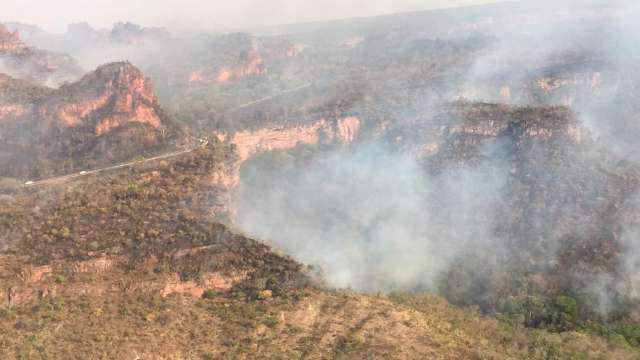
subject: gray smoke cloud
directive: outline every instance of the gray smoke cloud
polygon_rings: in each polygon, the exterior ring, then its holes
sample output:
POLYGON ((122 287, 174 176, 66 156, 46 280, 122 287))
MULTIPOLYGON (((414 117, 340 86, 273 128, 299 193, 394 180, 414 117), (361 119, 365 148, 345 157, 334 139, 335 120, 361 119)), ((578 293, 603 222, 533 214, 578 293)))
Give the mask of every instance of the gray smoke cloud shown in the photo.
MULTIPOLYGON (((576 113, 587 137, 594 140, 587 151, 608 153, 609 158, 591 155, 592 166, 618 166, 620 161, 627 161, 635 167, 639 164, 637 139, 640 134, 638 123, 638 97, 637 86, 640 72, 637 63, 640 53, 640 33, 637 20, 640 13, 640 7, 637 3, 614 1, 606 3, 590 2, 567 2, 567 11, 558 11, 540 27, 530 26, 510 29, 509 24, 486 30, 497 40, 475 62, 469 74, 464 93, 466 98, 523 105, 567 105, 576 113), (547 83, 549 90, 540 89, 547 79, 560 78, 547 83)), ((619 268, 614 272, 597 271, 591 268, 578 269, 568 276, 576 280, 574 291, 591 300, 594 310, 605 316, 618 309, 621 299, 640 300, 640 227, 633 219, 640 209, 638 199, 631 199, 624 204, 625 209, 617 244, 620 248, 619 268)), ((606 203, 606 199, 585 192, 582 196, 595 207, 606 203)), ((582 224, 566 230, 566 234, 588 232, 592 224, 582 224)), ((559 173, 561 178, 580 180, 583 175, 574 173, 568 168, 559 173)), ((582 212, 578 205, 567 203, 564 209, 565 214, 582 212)), ((544 239, 552 245, 558 245, 563 234, 544 239)), ((608 184, 589 179, 596 184, 594 189, 606 189, 608 184)), ((550 257, 557 256, 552 250, 550 257)))
MULTIPOLYGON (((499 211, 510 165, 490 145, 483 148, 495 160, 480 166, 450 169, 438 175, 428 175, 418 161, 383 144, 375 142, 334 149, 308 157, 277 152, 252 159, 243 168, 243 183, 236 197, 237 225, 251 235, 276 245, 304 262, 321 266, 330 285, 368 291, 402 289, 433 289, 440 275, 458 259, 504 250, 506 245, 494 233, 495 218, 505 213, 499 211)), ((588 5, 598 1, 528 2, 530 12, 521 10, 517 17, 488 17, 468 25, 463 19, 453 25, 470 26, 466 34, 477 32, 493 40, 470 63, 462 90, 449 83, 436 90, 445 101, 459 98, 525 105, 569 104, 599 145, 614 154, 637 165, 639 127, 636 120, 639 112, 636 85, 640 79, 636 60, 640 54, 638 20, 640 6, 623 2, 599 2, 598 7, 588 5), (564 80, 571 91, 532 92, 540 81, 566 72, 579 74, 564 80), (548 14, 539 11, 542 5, 554 9, 548 14), (583 59, 592 64, 582 69, 583 59)), ((56 13, 59 4, 29 0, 5 4, 3 18, 61 28, 71 22, 88 21, 97 27, 109 27, 115 21, 130 20, 141 24, 182 28, 242 28, 312 20, 371 15, 398 11, 478 3, 482 1, 456 2, 377 1, 325 2, 301 5, 283 0, 269 4, 277 13, 264 13, 266 7, 247 1, 230 3, 162 0, 151 5, 137 2, 79 2, 64 9, 64 14, 56 13)), ((68 52, 79 58, 86 70, 110 61, 130 60, 145 70, 173 65, 182 67, 194 49, 206 48, 210 38, 200 37, 146 40, 143 46, 104 42, 98 46, 86 38, 75 39, 68 34, 46 36, 38 46, 68 52)), ((623 227, 619 243, 622 252, 621 277, 607 273, 577 272, 570 275, 589 285, 580 290, 593 297, 597 310, 605 315, 616 307, 614 293, 640 299, 639 226, 623 227)), ((594 224, 573 223, 548 230, 548 208, 529 213, 535 234, 546 244, 546 255, 551 263, 567 236, 591 231, 594 224)), ((603 206, 598 195, 586 195, 588 202, 564 205, 556 214, 568 219, 586 207, 603 206)), ((574 183, 581 182, 583 174, 555 168, 555 176, 574 183)), ((408 114, 424 114, 432 104, 442 101, 425 96, 422 107, 402 109, 408 114)), ((370 83, 388 83, 380 89, 387 91, 397 80, 390 72, 370 83)), ((378 57, 402 55, 401 47, 396 54, 383 46, 370 51, 378 57)), ((596 194, 606 186, 594 180, 584 194, 596 194)), ((464 53, 475 55, 460 43, 464 53)), ((373 63, 380 59, 363 55, 373 63)), ((407 83, 400 81, 397 88, 404 88, 407 83)))
POLYGON ((316 155, 307 162, 273 169, 259 158, 249 162, 243 169, 244 182, 236 197, 237 225, 253 236, 266 240, 303 261, 321 267, 330 285, 368 291, 402 289, 433 289, 439 276, 455 258, 469 252, 489 247, 494 238, 490 235, 494 207, 504 183, 506 168, 501 164, 496 163, 473 169, 458 169, 436 176, 428 176, 415 158, 394 151, 377 141, 334 150, 316 155))
MULTIPOLYGON (((238 226, 253 236, 267 240, 302 260, 322 267, 331 285, 369 291, 381 290, 434 288, 439 278, 459 258, 483 258, 488 249, 496 253, 512 251, 494 233, 495 218, 506 213, 496 204, 506 200, 503 188, 508 178, 506 163, 494 156, 499 162, 471 168, 448 170, 437 176, 430 176, 412 159, 377 143, 330 151, 303 164, 273 168, 260 167, 260 158, 244 167, 243 186, 236 198, 238 226)), ((585 140, 593 137, 594 143, 583 144, 580 150, 595 153, 575 155, 590 164, 583 166, 615 165, 621 158, 638 165, 637 138, 640 132, 637 122, 636 99, 638 39, 637 18, 639 6, 620 3, 608 3, 604 10, 573 1, 560 9, 543 25, 522 27, 521 18, 511 23, 492 23, 479 30, 495 39, 473 62, 461 93, 447 89, 455 98, 463 96, 471 100, 489 101, 522 105, 569 105, 585 129, 585 140), (564 73, 571 74, 561 86, 569 90, 542 92, 525 92, 541 85, 538 80, 560 76, 564 73), (510 98, 501 93, 501 84, 512 87, 510 98), (595 154, 604 148, 611 158, 605 159, 595 154)), ((610 220, 580 218, 588 209, 606 208, 610 178, 584 179, 583 167, 547 165, 545 169, 529 170, 538 181, 551 173, 571 184, 584 182, 582 199, 555 204, 556 216, 568 220, 550 227, 550 209, 543 207, 527 214, 532 227, 528 236, 542 243, 547 263, 552 264, 561 256, 559 250, 571 246, 571 239, 592 236, 597 228, 606 229, 610 220)), ((576 281, 567 287, 587 300, 592 310, 604 316, 618 309, 621 299, 640 299, 640 246, 638 226, 625 224, 617 241, 621 251, 619 270, 608 272, 577 266, 565 277, 576 281)), ((567 195, 550 182, 546 185, 559 198, 567 195)), ((545 160, 544 155, 534 155, 535 148, 527 156, 545 160)), ((632 213, 640 207, 631 203, 626 211, 632 213)), ((421 108, 408 111, 429 111, 421 108)))
POLYGON ((525 27, 521 24, 536 17, 523 16, 517 21, 504 24, 496 24, 480 30, 496 39, 493 44, 476 59, 469 72, 462 95, 467 99, 525 105, 568 105, 579 115, 581 121, 589 130, 592 136, 614 153, 633 159, 638 149, 636 139, 637 132, 640 128, 630 119, 635 111, 636 93, 633 89, 638 79, 637 59, 640 55, 640 28, 636 20, 640 14, 640 6, 634 3, 619 1, 566 1, 554 6, 555 10, 546 15, 545 21, 537 26, 533 23, 525 27), (556 77, 561 81, 544 84, 539 82, 556 77), (548 85, 551 90, 541 90, 542 85, 548 85))

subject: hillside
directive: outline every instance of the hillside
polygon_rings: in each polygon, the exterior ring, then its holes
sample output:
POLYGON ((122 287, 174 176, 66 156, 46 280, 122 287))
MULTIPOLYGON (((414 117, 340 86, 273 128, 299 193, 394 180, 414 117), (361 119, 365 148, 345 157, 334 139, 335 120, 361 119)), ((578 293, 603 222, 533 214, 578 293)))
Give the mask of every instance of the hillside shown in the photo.
MULTIPOLYGON (((501 104, 453 102, 416 118, 399 119, 376 133, 364 117, 357 133, 349 142, 332 142, 329 137, 314 142, 291 131, 288 147, 264 137, 263 148, 241 164, 239 186, 233 201, 236 225, 256 237, 267 239, 302 261, 325 265, 326 276, 337 286, 354 286, 357 290, 434 289, 453 303, 464 306, 477 305, 483 313, 506 317, 524 325, 563 331, 603 327, 624 335, 635 344, 635 335, 631 335, 639 305, 635 292, 635 278, 633 229, 637 228, 638 208, 634 199, 640 183, 640 168, 598 144, 568 107, 518 107, 501 104), (402 237, 388 236, 388 231, 401 231, 402 237), (305 234, 305 246, 300 245, 300 234, 305 234), (571 305, 567 307, 556 302, 566 300, 571 305)), ((238 150, 247 145, 238 141, 238 150)))
MULTIPOLYGON (((621 1, 517 1, 513 2, 225 32, 206 29, 148 27, 118 20, 111 28, 98 29, 87 23, 70 24, 66 33, 54 34, 20 22, 0 27, 0 335, 0 358, 247 359, 640 359, 640 174, 638 110, 640 87, 638 6, 621 1), (86 74, 78 65, 96 69, 86 74)), ((180 4, 175 17, 194 9, 180 4)), ((168 1, 146 10, 161 11, 168 1)))
POLYGON ((475 311, 456 308, 437 296, 398 294, 387 297, 328 290, 316 280, 313 270, 271 250, 268 246, 237 234, 215 221, 215 215, 204 211, 225 189, 218 181, 235 159, 231 149, 220 144, 213 144, 183 158, 122 171, 105 178, 90 178, 47 189, 22 191, 1 199, 0 224, 3 253, 0 259, 2 305, 0 311, 0 327, 5 335, 0 340, 2 357, 67 357, 81 354, 85 357, 153 358, 159 354, 169 358, 249 358, 258 351, 265 356, 320 358, 410 358, 434 356, 445 359, 470 358, 563 358, 574 357, 630 359, 638 354, 624 345, 624 340, 614 336, 608 339, 577 333, 552 334, 541 330, 529 330, 480 315, 475 311))
POLYGON ((0 107, 0 168, 4 177, 35 179, 65 174, 111 164, 174 147, 181 140, 182 132, 160 109, 151 84, 138 69, 127 63, 115 63, 100 67, 77 82, 65 85, 58 89, 51 89, 38 86, 2 75, 0 107))

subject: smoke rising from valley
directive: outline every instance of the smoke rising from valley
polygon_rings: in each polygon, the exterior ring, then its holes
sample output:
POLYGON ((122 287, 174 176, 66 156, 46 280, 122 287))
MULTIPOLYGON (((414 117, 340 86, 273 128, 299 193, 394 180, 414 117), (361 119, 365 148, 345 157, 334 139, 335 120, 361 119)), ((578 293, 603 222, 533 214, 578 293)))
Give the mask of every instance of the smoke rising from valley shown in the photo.
MULTIPOLYGON (((162 106, 199 136, 233 141, 235 131, 248 145, 265 151, 257 155, 248 150, 242 153, 241 183, 234 195, 235 227, 278 247, 303 262, 320 266, 329 285, 366 291, 443 290, 454 301, 493 310, 506 294, 522 298, 537 293, 557 295, 559 289, 587 299, 592 310, 602 314, 613 313, 623 298, 638 299, 635 255, 640 252, 635 214, 640 208, 627 198, 637 193, 632 168, 638 165, 638 91, 637 6, 544 1, 552 10, 541 9, 538 2, 517 2, 480 10, 473 8, 448 13, 455 21, 432 14, 415 14, 323 24, 307 24, 256 33, 215 33, 211 29, 256 27, 266 16, 234 3, 234 13, 223 22, 225 5, 215 14, 188 1, 180 5, 192 16, 203 13, 207 18, 184 20, 179 12, 174 23, 154 17, 154 11, 142 12, 147 17, 130 19, 144 25, 117 23, 111 30, 97 30, 113 21, 85 19, 97 27, 76 23, 64 34, 49 34, 16 24, 30 45, 73 55, 87 71, 107 61, 129 60, 151 78, 162 106), (441 106, 459 102, 470 106, 439 113, 441 106), (196 31, 171 31, 147 26, 163 25, 184 30, 184 23, 196 31), (333 144, 322 140, 332 134, 333 144)), ((268 24, 295 22, 315 18, 339 18, 357 12, 358 4, 320 4, 321 11, 308 6, 303 14, 283 0, 279 15, 268 19, 268 24)), ((368 15, 416 7, 418 2, 383 2, 367 3, 368 15)), ((125 93, 117 110, 131 109, 125 93)), ((12 103, 5 113, 23 111, 12 103)), ((166 1, 154 5, 159 8, 175 4, 166 1)))
POLYGON ((130 0, 64 1, 8 0, 0 20, 0 334, 0 358, 37 355, 54 359, 85 352, 87 358, 243 358, 432 358, 633 359, 640 354, 640 145, 640 5, 620 0, 434 0, 270 1, 130 0))
POLYGON ((459 169, 429 177, 414 158, 395 152, 387 145, 373 142, 316 154, 309 159, 286 164, 287 154, 264 155, 284 158, 285 165, 276 167, 261 163, 261 158, 250 161, 243 169, 245 181, 236 198, 238 226, 254 236, 268 241, 306 262, 321 266, 329 285, 369 291, 404 289, 433 289, 439 276, 456 257, 494 247, 491 228, 495 206, 505 179, 506 167, 499 163, 487 164, 479 169, 459 169))
MULTIPOLYGON (((618 5, 600 13, 587 6, 573 8, 580 16, 572 12, 559 12, 557 19, 533 31, 531 25, 520 31, 518 23, 490 25, 484 34, 493 39, 470 64, 460 85, 446 84, 444 93, 453 95, 444 101, 461 98, 524 106, 569 106, 582 128, 577 144, 552 150, 550 142, 534 141, 515 156, 506 144, 482 146, 485 162, 471 166, 454 166, 436 174, 427 172, 423 163, 381 143, 357 144, 306 157, 297 153, 277 152, 255 158, 243 166, 243 184, 236 195, 237 225, 251 235, 266 240, 307 263, 320 265, 331 286, 370 291, 406 289, 435 289, 442 286, 441 278, 449 276, 447 294, 463 303, 487 303, 505 287, 518 287, 520 294, 531 294, 534 287, 548 289, 554 286, 538 280, 536 273, 553 278, 555 271, 566 271, 564 280, 553 280, 582 300, 593 311, 604 316, 617 312, 625 301, 638 301, 638 266, 635 260, 640 252, 637 227, 616 217, 632 218, 639 207, 625 200, 627 188, 619 189, 616 176, 598 172, 603 166, 618 169, 623 160, 637 165, 637 115, 629 110, 634 108, 637 67, 634 63, 637 35, 631 28, 637 8, 618 5), (595 253, 619 246, 622 255, 617 265, 605 264, 591 265, 580 259, 568 264, 564 257, 575 256, 582 241, 601 243, 595 253), (515 286, 503 277, 516 268, 528 282, 515 286), (578 184, 579 192, 576 198, 566 184, 578 184), (455 278, 460 263, 468 274, 455 278)), ((401 111, 426 114, 432 110, 413 103, 401 111)), ((439 106, 427 97, 421 103, 439 106)))

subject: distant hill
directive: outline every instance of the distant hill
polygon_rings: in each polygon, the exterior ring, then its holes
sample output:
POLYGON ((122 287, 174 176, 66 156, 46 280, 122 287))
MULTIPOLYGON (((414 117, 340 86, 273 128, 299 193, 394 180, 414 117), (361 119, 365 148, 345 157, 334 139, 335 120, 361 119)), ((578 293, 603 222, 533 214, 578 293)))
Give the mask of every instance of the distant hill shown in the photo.
POLYGON ((83 71, 75 60, 70 56, 39 49, 29 46, 21 39, 18 32, 10 32, 4 25, 0 24, 0 73, 5 73, 17 78, 32 81, 43 85, 56 87, 68 82, 78 80, 83 73, 83 71))

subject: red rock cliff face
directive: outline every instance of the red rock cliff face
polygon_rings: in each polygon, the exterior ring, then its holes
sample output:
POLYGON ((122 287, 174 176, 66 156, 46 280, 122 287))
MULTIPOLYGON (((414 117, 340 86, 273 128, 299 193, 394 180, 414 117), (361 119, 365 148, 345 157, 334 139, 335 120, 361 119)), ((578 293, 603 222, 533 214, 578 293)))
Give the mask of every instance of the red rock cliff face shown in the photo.
POLYGON ((550 75, 533 75, 524 79, 508 80, 504 82, 491 80, 485 85, 481 85, 476 88, 472 87, 468 88, 461 94, 461 98, 476 99, 489 99, 493 101, 517 104, 557 105, 572 106, 577 101, 590 101, 591 98, 598 97, 605 87, 615 87, 618 81, 617 77, 610 74, 604 74, 600 71, 593 70, 589 71, 568 71, 550 75))
POLYGON ((268 127, 256 130, 245 130, 230 134, 219 132, 213 134, 221 141, 228 141, 236 147, 237 161, 233 164, 222 166, 214 171, 210 176, 209 181, 219 187, 226 190, 218 199, 218 203, 213 206, 214 213, 221 213, 234 214, 233 202, 232 198, 235 190, 241 185, 240 170, 242 163, 253 156, 265 151, 290 149, 300 144, 307 144, 311 145, 320 143, 347 144, 353 142, 361 133, 362 122, 359 118, 351 116, 332 121, 321 119, 308 124, 296 126, 278 126, 268 127))
MULTIPOLYGON (((443 108, 433 117, 402 121, 390 125, 380 136, 387 137, 402 150, 419 158, 428 158, 442 153, 444 145, 444 153, 458 151, 451 144, 479 145, 487 140, 510 137, 514 142, 552 142, 577 145, 583 141, 582 128, 569 108, 562 106, 530 107, 516 107, 502 104, 457 102, 443 108)), ((480 149, 472 146, 467 148, 461 147, 464 151, 475 151, 480 149)))
POLYGON ((51 94, 53 90, 46 88, 37 86, 25 81, 18 80, 6 75, 0 73, 0 125, 20 121, 24 121, 32 117, 35 111, 36 103, 45 97, 51 94))
POLYGON ((156 96, 150 83, 138 69, 127 63, 115 63, 100 67, 94 72, 86 76, 77 83, 60 88, 54 96, 47 100, 45 104, 39 108, 38 116, 44 120, 68 127, 91 126, 97 136, 104 135, 117 128, 132 123, 145 124, 158 129, 161 125, 161 120, 157 111, 158 105, 156 96))
POLYGON ((360 132, 361 124, 360 118, 354 117, 346 117, 336 121, 335 123, 322 119, 309 124, 298 126, 280 126, 263 128, 258 130, 245 130, 237 132, 231 135, 216 132, 216 136, 223 141, 228 140, 235 145, 241 163, 255 154, 264 151, 290 149, 300 144, 317 144, 323 141, 327 143, 352 143, 360 132))
POLYGON ((0 76, 0 170, 15 177, 39 178, 93 168, 129 160, 134 156, 157 152, 169 145, 170 138, 179 142, 177 127, 164 121, 152 85, 137 68, 128 63, 113 63, 101 67, 84 77, 78 82, 55 89, 41 87, 5 76, 0 76), (44 170, 40 164, 54 162, 43 160, 51 158, 67 164, 66 168, 44 170))
POLYGON ((21 41, 19 34, 16 32, 10 32, 4 25, 0 24, 0 52, 15 52, 23 50, 27 47, 25 43, 21 41))

